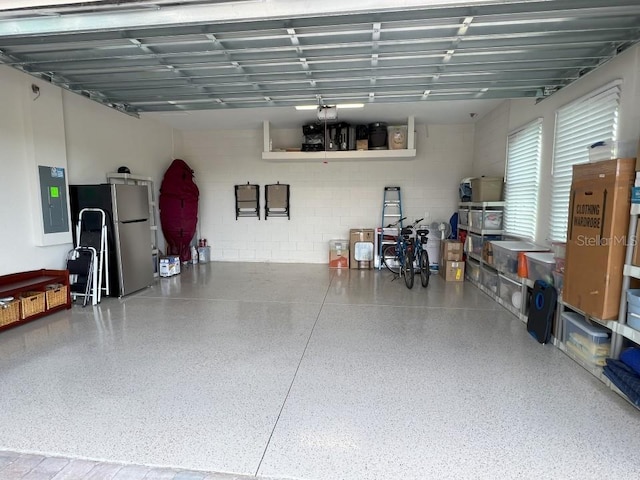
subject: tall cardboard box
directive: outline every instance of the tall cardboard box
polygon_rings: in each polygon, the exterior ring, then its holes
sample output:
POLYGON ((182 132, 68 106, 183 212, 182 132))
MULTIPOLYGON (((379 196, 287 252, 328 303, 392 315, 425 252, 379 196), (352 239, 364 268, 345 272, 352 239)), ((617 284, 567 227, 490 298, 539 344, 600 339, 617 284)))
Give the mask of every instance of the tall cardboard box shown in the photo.
POLYGON ((349 248, 350 256, 350 260, 349 264, 351 269, 372 269, 374 262, 374 229, 350 229, 350 243, 349 248))
POLYGON ((443 263, 442 274, 445 281, 450 282, 460 282, 464 281, 465 262, 460 261, 445 261, 443 263))
POLYGON ((603 320, 617 319, 619 310, 622 281, 622 273, 626 249, 630 206, 630 191, 635 175, 635 159, 616 159, 574 166, 570 198, 563 299, 567 303, 590 315, 603 320))

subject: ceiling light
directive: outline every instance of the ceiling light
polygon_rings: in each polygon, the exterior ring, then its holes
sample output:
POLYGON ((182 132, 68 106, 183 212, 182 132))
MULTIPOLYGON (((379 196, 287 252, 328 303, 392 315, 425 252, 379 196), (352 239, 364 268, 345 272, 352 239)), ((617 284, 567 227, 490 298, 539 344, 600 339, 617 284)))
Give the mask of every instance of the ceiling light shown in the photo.
MULTIPOLYGON (((333 106, 339 109, 351 109, 364 108, 364 103, 353 103, 351 104, 338 104, 333 106)), ((298 105, 294 108, 299 111, 312 110, 316 110, 322 106, 319 105, 298 105)))
POLYGON ((362 103, 353 103, 349 104, 338 104, 335 106, 339 109, 353 109, 364 108, 364 104, 362 103))

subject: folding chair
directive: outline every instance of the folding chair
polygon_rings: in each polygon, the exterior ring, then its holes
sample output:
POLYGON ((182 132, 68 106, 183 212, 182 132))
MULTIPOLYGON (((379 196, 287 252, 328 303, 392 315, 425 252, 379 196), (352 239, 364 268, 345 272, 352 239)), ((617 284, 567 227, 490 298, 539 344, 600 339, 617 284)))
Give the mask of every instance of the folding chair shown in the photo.
POLYGON ((253 185, 248 183, 245 185, 235 185, 236 213, 236 220, 240 217, 260 217, 259 185, 253 185))
POLYGON ((284 217, 290 218, 289 200, 290 196, 288 184, 279 184, 279 182, 276 184, 265 185, 265 220, 267 220, 269 216, 284 217))
POLYGON ((72 298, 74 301, 79 297, 83 297, 83 306, 86 306, 90 296, 92 299, 92 305, 97 305, 98 291, 95 284, 95 275, 94 267, 96 263, 97 253, 94 247, 77 247, 68 253, 66 268, 69 272, 70 278, 70 290, 72 298))

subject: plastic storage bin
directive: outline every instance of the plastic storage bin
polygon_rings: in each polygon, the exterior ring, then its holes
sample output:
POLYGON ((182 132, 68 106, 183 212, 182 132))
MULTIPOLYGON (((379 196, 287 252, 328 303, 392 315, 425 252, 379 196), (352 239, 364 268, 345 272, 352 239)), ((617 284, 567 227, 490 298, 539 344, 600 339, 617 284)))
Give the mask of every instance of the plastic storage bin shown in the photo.
POLYGON ((564 327, 562 339, 567 350, 586 363, 595 366, 602 366, 606 364, 605 359, 610 355, 610 333, 606 328, 596 325, 592 325, 585 321, 584 317, 574 312, 565 312, 561 315, 564 327))
POLYGON ((465 246, 465 250, 467 253, 471 253, 479 257, 483 256, 482 255, 483 247, 485 243, 489 241, 500 240, 500 236, 484 236, 469 233, 467 237, 467 242, 465 246))
POLYGON ((552 242, 551 250, 554 254, 554 258, 559 259, 564 259, 566 255, 566 243, 564 242, 552 242))
POLYGON ((498 277, 499 286, 498 291, 499 291, 498 295, 506 305, 511 306, 520 311, 523 299, 522 296, 522 285, 500 274, 498 277))
POLYGON ((466 265, 466 274, 469 279, 477 283, 481 283, 481 269, 480 264, 471 260, 467 260, 466 265))
POLYGON ((503 221, 503 211, 481 210, 471 210, 469 216, 470 226, 477 229, 486 230, 501 230, 503 221))
POLYGON ((470 226, 469 225, 469 209, 459 209, 458 214, 458 225, 470 226))
POLYGON ((527 260, 527 266, 528 278, 533 281, 542 280, 551 285, 553 284, 553 272, 556 264, 553 253, 537 252, 529 252, 524 254, 527 260))
POLYGON ((554 286, 556 289, 559 296, 562 292, 562 291, 564 276, 562 272, 554 271, 552 273, 554 286))
POLYGON ((471 253, 478 256, 482 256, 483 240, 482 236, 471 233, 469 233, 467 237, 467 247, 466 249, 467 253, 471 253))
POLYGON ((482 266, 481 269, 481 284, 490 291, 496 294, 498 293, 498 273, 486 267, 482 266))
POLYGON ((530 242, 522 241, 492 241, 493 257, 493 265, 501 272, 513 275, 517 275, 518 257, 518 252, 523 252, 546 251, 546 248, 538 246, 530 242))
POLYGON ((627 323, 630 327, 640 331, 640 289, 631 289, 627 291, 627 305, 628 309, 627 318, 627 323))

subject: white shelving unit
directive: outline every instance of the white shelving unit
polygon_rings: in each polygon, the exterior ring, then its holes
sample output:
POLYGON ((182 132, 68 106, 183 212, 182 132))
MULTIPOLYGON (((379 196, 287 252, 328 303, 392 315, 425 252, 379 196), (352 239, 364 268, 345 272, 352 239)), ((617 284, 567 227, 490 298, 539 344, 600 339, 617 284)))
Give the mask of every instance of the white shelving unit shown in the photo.
POLYGON ((342 161, 346 162, 350 161, 375 160, 383 161, 388 160, 410 160, 416 157, 415 138, 415 117, 409 116, 407 122, 407 149, 384 150, 323 151, 319 152, 281 151, 271 151, 271 143, 270 122, 266 121, 263 122, 263 132, 264 138, 262 160, 273 162, 308 162, 315 163, 325 161, 342 161))
MULTIPOLYGON (((640 279, 640 267, 632 264, 635 242, 628 241, 626 246, 625 263, 623 270, 623 282, 621 291, 620 306, 617 320, 604 320, 591 316, 568 304, 559 299, 559 306, 556 316, 556 323, 559 327, 559 333, 556 331, 557 337, 562 338, 562 330, 561 313, 566 309, 570 309, 584 316, 586 320, 603 326, 611 331, 611 357, 617 359, 620 355, 625 338, 640 346, 640 331, 633 329, 626 324, 627 308, 627 300, 626 295, 629 288, 631 278, 640 279)), ((632 404, 626 396, 603 374, 602 368, 587 365, 568 351, 560 340, 556 339, 556 345, 570 357, 610 388, 632 404)), ((640 213, 640 204, 631 204, 628 239, 634 239, 640 213)))
POLYGON ((148 193, 150 227, 151 245, 151 254, 154 267, 154 277, 159 277, 159 260, 158 239, 157 206, 153 179, 150 177, 121 173, 107 173, 107 181, 112 184, 129 184, 146 186, 148 193))
MULTIPOLYGON (((527 310, 528 289, 533 288, 533 282, 527 278, 518 277, 510 273, 504 272, 485 262, 481 256, 471 252, 467 252, 467 261, 471 260, 479 264, 481 268, 491 269, 491 271, 495 271, 497 274, 520 285, 521 298, 522 300, 519 308, 501 298, 500 294, 501 280, 498 280, 498 291, 494 292, 481 283, 468 276, 467 279, 474 285, 511 313, 522 321, 526 323, 528 319, 527 310)), ((505 202, 460 202, 458 208, 479 211, 499 211, 503 210, 505 202)), ((459 224, 457 228, 482 236, 501 236, 504 234, 504 230, 483 229, 477 228, 464 224, 459 224)))

